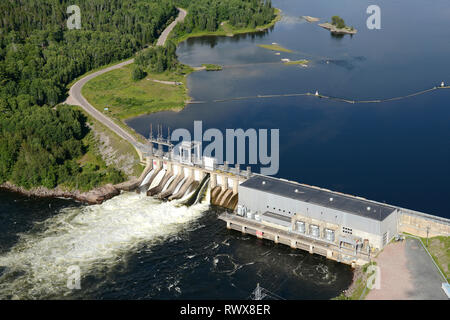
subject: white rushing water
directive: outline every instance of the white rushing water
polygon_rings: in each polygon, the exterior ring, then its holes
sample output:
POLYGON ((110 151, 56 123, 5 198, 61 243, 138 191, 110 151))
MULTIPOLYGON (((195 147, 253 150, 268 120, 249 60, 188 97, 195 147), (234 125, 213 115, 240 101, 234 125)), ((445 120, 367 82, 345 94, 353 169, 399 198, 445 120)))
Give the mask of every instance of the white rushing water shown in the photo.
POLYGON ((116 264, 125 262, 127 254, 137 251, 141 245, 157 244, 182 230, 186 225, 200 217, 208 208, 209 204, 200 204, 190 207, 180 206, 178 201, 162 202, 141 194, 125 193, 99 205, 63 209, 59 214, 45 221, 43 231, 21 235, 18 243, 8 252, 0 256, 0 267, 4 268, 0 278, 0 299, 38 299, 60 297, 71 292, 67 287, 67 271, 70 266, 79 266, 82 278, 89 274, 103 274, 116 264))
POLYGON ((149 190, 150 190, 158 186, 159 186, 160 182, 161 182, 165 175, 167 170, 166 169, 162 169, 155 177, 155 178, 150 185, 148 189, 149 190))
POLYGON ((155 171, 155 169, 152 169, 147 175, 144 179, 140 185, 140 187, 141 187, 149 182, 151 177, 152 177, 155 171))

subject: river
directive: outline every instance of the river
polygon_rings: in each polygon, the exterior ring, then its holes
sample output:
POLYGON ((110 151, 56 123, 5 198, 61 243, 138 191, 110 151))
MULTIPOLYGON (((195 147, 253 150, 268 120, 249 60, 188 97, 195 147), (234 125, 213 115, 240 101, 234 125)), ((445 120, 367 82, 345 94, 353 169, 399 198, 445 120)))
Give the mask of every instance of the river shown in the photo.
MULTIPOLYGON (((450 218, 449 192, 447 181, 450 176, 450 110, 449 106, 450 90, 439 90, 420 96, 399 101, 376 104, 349 104, 312 97, 287 97, 214 103, 213 100, 235 97, 312 92, 352 99, 379 99, 405 95, 450 81, 448 56, 450 46, 450 19, 450 3, 446 0, 437 0, 428 6, 423 0, 381 1, 382 30, 366 29, 366 8, 372 3, 364 0, 311 1, 275 0, 273 5, 283 10, 283 19, 270 31, 233 37, 206 37, 188 40, 178 47, 181 62, 196 66, 207 62, 226 66, 222 72, 195 72, 188 77, 191 98, 207 103, 188 105, 181 113, 164 112, 128 120, 128 125, 147 136, 150 123, 192 129, 194 120, 202 120, 204 128, 280 128, 280 170, 277 176, 450 218), (338 14, 359 31, 355 36, 334 37, 327 31, 298 17, 306 15, 327 19, 338 14), (295 52, 278 55, 256 46, 275 42, 295 52), (312 60, 308 68, 282 65, 279 58, 312 60)), ((217 217, 221 210, 202 204, 187 208, 128 193, 96 206, 85 206, 72 201, 56 199, 31 199, 9 193, 0 192, 0 298, 131 299, 247 299, 257 284, 287 299, 331 299, 349 286, 352 276, 351 268, 318 256, 228 230, 217 217), (68 290, 66 269, 73 265, 81 267, 81 290, 68 290)))

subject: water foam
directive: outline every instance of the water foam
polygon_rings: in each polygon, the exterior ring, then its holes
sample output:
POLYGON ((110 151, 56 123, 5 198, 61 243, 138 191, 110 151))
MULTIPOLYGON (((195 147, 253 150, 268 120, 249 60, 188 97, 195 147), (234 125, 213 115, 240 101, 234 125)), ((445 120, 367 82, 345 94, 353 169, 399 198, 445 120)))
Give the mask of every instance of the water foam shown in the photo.
POLYGON ((64 209, 57 215, 45 221, 45 231, 20 235, 20 240, 9 252, 0 256, 0 267, 6 267, 0 278, 0 299, 39 299, 60 297, 71 292, 67 287, 67 268, 74 265, 80 267, 82 279, 85 275, 97 273, 101 274, 124 260, 126 254, 134 252, 143 244, 150 245, 159 243, 179 232, 189 223, 199 218, 208 208, 208 204, 200 204, 190 207, 180 206, 176 201, 164 202, 142 195, 131 193, 125 193, 100 205, 64 209))

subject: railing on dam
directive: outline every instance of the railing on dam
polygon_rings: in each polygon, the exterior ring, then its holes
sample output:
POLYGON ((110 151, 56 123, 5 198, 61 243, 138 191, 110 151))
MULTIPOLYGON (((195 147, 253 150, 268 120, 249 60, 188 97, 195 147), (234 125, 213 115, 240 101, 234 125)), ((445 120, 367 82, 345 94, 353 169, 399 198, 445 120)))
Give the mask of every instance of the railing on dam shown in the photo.
POLYGON ((446 225, 446 226, 450 226, 450 219, 445 218, 428 214, 417 211, 411 210, 409 209, 399 208, 401 213, 404 214, 420 218, 434 222, 446 225))
POLYGON ((146 157, 155 157, 167 161, 179 163, 179 164, 196 168, 208 171, 219 171, 222 173, 240 177, 245 178, 250 178, 253 174, 248 166, 246 170, 241 170, 239 166, 229 166, 226 162, 223 164, 214 164, 213 166, 209 166, 205 165, 204 157, 197 159, 194 157, 188 161, 184 159, 179 155, 172 152, 165 152, 157 149, 153 149, 153 151, 145 154, 146 157))
POLYGON ((223 213, 218 218, 226 222, 228 228, 243 232, 276 242, 292 246, 290 247, 300 249, 327 257, 340 262, 349 263, 356 260, 366 261, 367 262, 371 260, 372 254, 368 251, 353 248, 349 248, 342 246, 335 242, 331 242, 324 239, 303 234, 290 230, 279 229, 254 220, 227 213, 223 213), (330 257, 328 253, 330 250, 333 253, 330 257))

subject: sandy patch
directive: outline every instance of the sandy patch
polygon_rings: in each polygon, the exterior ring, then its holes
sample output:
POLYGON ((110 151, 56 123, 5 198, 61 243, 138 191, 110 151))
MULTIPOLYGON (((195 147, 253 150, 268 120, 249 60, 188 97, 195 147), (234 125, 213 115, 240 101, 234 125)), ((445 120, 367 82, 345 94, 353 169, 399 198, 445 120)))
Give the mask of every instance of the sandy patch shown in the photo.
POLYGON ((407 267, 406 246, 406 241, 401 242, 391 243, 385 248, 375 260, 380 268, 380 289, 372 289, 367 295, 366 300, 404 300, 409 299, 409 293, 414 290, 411 274, 407 267))

